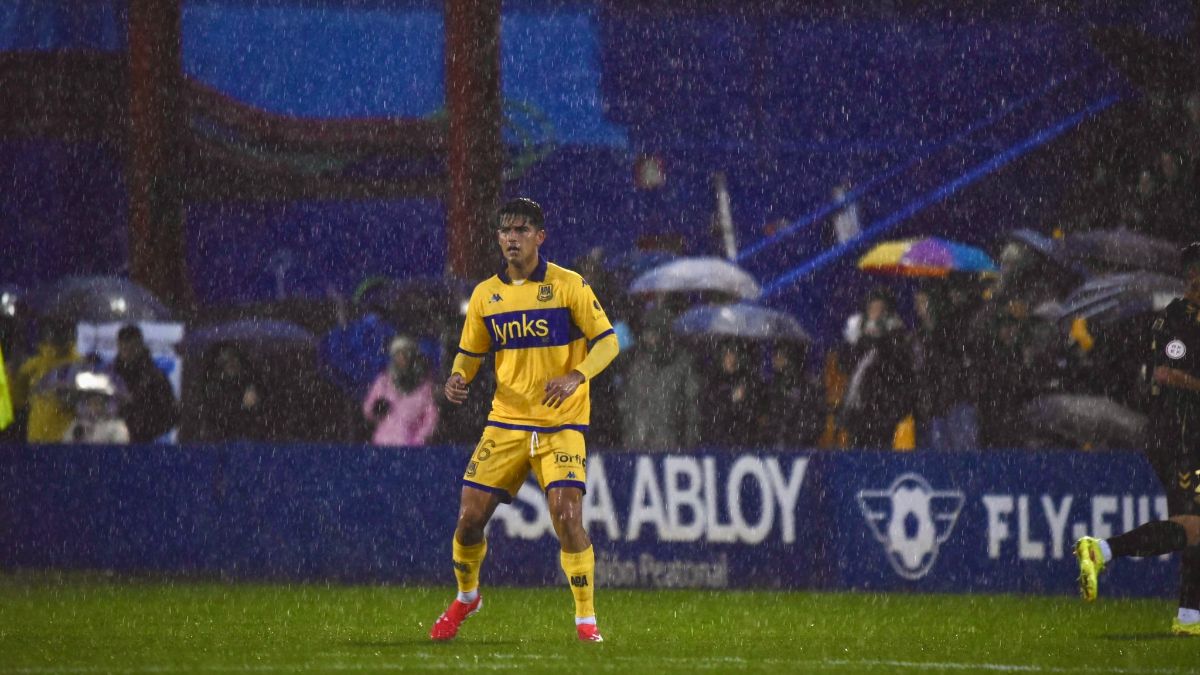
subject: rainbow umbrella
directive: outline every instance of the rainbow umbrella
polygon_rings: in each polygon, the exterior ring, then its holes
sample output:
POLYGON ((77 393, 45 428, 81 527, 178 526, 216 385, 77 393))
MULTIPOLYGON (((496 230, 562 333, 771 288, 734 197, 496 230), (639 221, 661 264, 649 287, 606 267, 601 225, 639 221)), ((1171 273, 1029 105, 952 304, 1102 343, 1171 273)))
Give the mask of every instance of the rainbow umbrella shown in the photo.
POLYGON ((884 242, 875 246, 858 260, 858 268, 869 272, 915 277, 943 277, 953 272, 975 273, 996 271, 997 267, 988 255, 978 248, 934 237, 884 242))

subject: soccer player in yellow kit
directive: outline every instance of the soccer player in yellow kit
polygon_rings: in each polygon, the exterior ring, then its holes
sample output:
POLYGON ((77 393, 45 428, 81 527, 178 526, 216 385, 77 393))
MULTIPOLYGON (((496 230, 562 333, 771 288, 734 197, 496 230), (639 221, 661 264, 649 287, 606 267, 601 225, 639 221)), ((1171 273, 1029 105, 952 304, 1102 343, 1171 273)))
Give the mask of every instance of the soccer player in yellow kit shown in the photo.
POLYGON ((499 212, 498 242, 505 260, 504 269, 476 286, 470 300, 457 355, 444 388, 447 399, 456 405, 464 402, 483 355, 493 352, 498 385, 482 436, 465 470, 452 552, 458 595, 433 626, 430 635, 433 640, 454 639, 462 622, 483 607, 479 587, 480 569, 488 548, 483 529, 500 503, 510 503, 531 470, 545 493, 552 523, 561 546, 560 561, 574 598, 577 635, 581 641, 602 642, 596 622, 593 597, 595 561, 591 542, 582 522, 582 500, 585 490, 586 453, 583 433, 590 419, 589 381, 605 368, 619 352, 616 335, 591 287, 579 274, 545 261, 538 252, 546 237, 541 206, 524 197, 507 202, 499 212))

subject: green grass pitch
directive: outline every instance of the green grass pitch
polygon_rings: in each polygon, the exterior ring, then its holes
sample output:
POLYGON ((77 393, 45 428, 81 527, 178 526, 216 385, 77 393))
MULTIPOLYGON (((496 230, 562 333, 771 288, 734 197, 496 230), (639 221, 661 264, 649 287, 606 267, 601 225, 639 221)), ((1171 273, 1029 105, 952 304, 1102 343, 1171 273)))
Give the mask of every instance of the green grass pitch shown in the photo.
POLYGON ((1172 637, 1168 631, 1174 603, 1163 600, 1105 600, 1086 606, 1071 597, 975 596, 848 593, 652 591, 601 589, 597 600, 605 644, 585 644, 575 641, 568 588, 485 588, 485 606, 451 643, 434 644, 426 637, 431 623, 451 596, 452 589, 390 586, 284 585, 153 580, 112 580, 101 576, 12 574, 0 577, 0 673, 54 674, 127 673, 338 673, 463 671, 533 673, 594 672, 621 673, 947 672, 954 673, 1193 673, 1200 669, 1200 639, 1172 637))

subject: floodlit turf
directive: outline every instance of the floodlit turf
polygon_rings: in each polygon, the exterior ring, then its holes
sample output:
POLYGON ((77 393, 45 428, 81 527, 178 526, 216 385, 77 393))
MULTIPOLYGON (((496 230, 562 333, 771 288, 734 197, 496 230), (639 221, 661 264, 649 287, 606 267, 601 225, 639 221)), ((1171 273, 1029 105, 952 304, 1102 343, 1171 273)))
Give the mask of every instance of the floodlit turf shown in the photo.
POLYGON ((426 637, 431 623, 451 596, 451 589, 380 586, 271 585, 115 580, 93 577, 18 574, 0 577, 0 673, 233 673, 441 671, 544 673, 584 672, 649 673, 674 672, 912 672, 1193 673, 1200 665, 1200 639, 1171 637, 1168 629, 1174 606, 1168 601, 1101 601, 1086 606, 1069 597, 969 596, 848 593, 639 591, 602 589, 598 601, 605 644, 581 644, 575 640, 568 589, 485 589, 485 609, 465 623, 457 641, 435 645, 426 637))

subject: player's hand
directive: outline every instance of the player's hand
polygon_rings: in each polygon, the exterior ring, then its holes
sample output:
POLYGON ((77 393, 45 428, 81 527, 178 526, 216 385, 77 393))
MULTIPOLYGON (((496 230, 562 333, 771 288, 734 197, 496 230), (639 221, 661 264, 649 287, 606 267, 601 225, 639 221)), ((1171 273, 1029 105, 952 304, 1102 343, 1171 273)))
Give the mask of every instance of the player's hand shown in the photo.
POLYGON ((557 409, 565 399, 572 395, 585 380, 584 375, 573 370, 566 374, 549 380, 545 386, 546 396, 541 404, 557 409))
POLYGON ((444 392, 448 401, 455 404, 461 404, 466 401, 469 391, 469 386, 460 373, 452 373, 444 385, 444 392))

